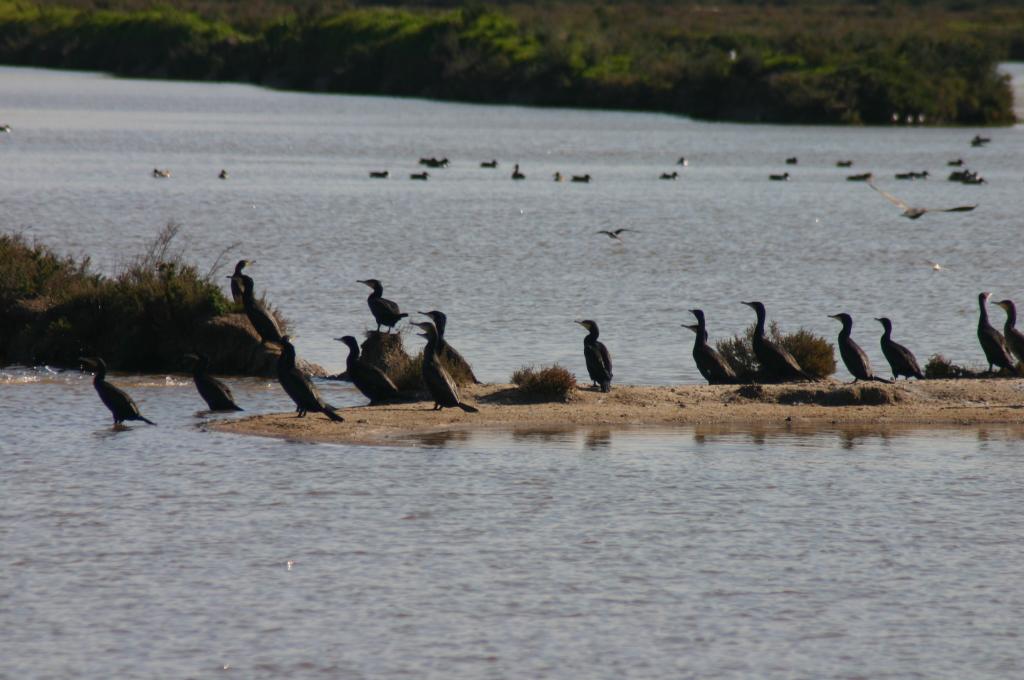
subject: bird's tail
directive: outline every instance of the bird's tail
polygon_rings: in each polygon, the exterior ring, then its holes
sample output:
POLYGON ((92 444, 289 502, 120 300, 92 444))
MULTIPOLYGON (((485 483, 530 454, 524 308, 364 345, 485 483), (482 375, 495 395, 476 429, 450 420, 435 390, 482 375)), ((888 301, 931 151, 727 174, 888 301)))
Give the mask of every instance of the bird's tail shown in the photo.
POLYGON ((878 376, 872 376, 872 380, 888 384, 892 384, 894 381, 878 376))
POLYGON ((331 420, 335 422, 344 422, 344 418, 337 413, 334 407, 330 406, 326 406, 322 412, 331 420))
POLYGON ((479 411, 478 409, 472 406, 463 403, 459 403, 458 406, 464 411, 468 413, 478 413, 479 411))
POLYGON ((607 393, 610 392, 610 387, 611 385, 610 381, 600 382, 600 388, 601 392, 607 393))
POLYGON ((156 426, 157 425, 155 422, 151 421, 143 416, 139 415, 139 420, 141 420, 150 425, 156 426))
POLYGON ((404 318, 409 316, 409 314, 407 313, 400 313, 398 316, 398 318, 404 318))

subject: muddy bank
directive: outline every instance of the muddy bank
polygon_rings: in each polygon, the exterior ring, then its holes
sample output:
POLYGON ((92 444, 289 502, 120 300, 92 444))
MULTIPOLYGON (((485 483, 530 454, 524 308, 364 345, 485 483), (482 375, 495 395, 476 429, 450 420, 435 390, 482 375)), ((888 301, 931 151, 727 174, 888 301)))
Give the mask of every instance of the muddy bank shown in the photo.
POLYGON ((535 403, 522 400, 513 385, 467 386, 461 391, 465 400, 479 406, 480 414, 468 414, 458 410, 432 411, 432 401, 342 409, 345 423, 333 423, 318 415, 298 419, 291 413, 259 415, 250 418, 211 423, 213 430, 313 442, 354 443, 397 443, 411 435, 478 428, 555 428, 569 426, 720 425, 771 425, 828 426, 842 424, 974 425, 1024 423, 1024 380, 993 379, 964 381, 944 380, 887 384, 844 385, 835 381, 805 384, 724 386, 694 385, 663 387, 617 386, 608 394, 578 389, 567 403, 535 403))

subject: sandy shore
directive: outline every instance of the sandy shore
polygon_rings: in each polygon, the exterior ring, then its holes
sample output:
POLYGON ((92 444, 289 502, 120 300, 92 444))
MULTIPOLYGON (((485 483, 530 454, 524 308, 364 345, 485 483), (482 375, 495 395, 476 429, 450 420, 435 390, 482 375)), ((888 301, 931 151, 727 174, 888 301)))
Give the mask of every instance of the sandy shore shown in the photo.
POLYGON ((754 425, 780 425, 805 427, 847 425, 915 425, 956 426, 1024 423, 1024 380, 977 380, 902 381, 895 386, 878 383, 847 385, 836 382, 754 386, 721 386, 693 385, 666 387, 616 386, 608 395, 582 388, 566 403, 525 403, 512 385, 474 385, 463 390, 463 400, 478 406, 481 413, 469 414, 457 409, 432 410, 432 401, 342 409, 345 423, 334 423, 317 413, 301 419, 290 413, 270 414, 210 423, 212 430, 312 442, 393 444, 412 435, 477 428, 534 428, 705 425, 742 428, 754 425))

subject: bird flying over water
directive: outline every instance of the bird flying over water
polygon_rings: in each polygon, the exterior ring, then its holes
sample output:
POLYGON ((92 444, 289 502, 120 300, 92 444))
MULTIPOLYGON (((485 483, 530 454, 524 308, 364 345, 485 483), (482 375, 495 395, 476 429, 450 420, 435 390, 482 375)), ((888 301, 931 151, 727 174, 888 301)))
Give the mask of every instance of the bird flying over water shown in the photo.
POLYGON ((621 242, 620 234, 624 232, 631 231, 638 231, 633 229, 627 228, 621 228, 613 230, 600 230, 595 233, 606 235, 612 239, 621 242))
POLYGON ((950 208, 933 208, 913 207, 902 200, 876 186, 873 182, 868 181, 867 184, 873 189, 902 210, 902 216, 912 219, 917 219, 929 212, 964 212, 973 211, 978 205, 961 206, 950 208))

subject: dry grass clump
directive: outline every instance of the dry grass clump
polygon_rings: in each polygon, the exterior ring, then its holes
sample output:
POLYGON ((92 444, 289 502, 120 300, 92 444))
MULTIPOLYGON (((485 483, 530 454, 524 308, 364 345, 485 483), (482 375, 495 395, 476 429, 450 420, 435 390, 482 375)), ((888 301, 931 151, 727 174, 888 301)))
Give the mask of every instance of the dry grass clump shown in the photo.
POLYGON ((576 386, 576 376, 558 364, 536 370, 533 366, 525 366, 515 371, 511 377, 511 382, 517 386, 521 394, 532 399, 547 401, 567 401, 576 386))
POLYGON ((940 354, 934 354, 929 359, 924 368, 924 374, 927 379, 973 379, 981 377, 984 373, 983 371, 976 371, 971 369, 954 363, 950 360, 940 354))
MULTIPOLYGON (((802 328, 792 334, 782 335, 776 322, 771 322, 767 334, 770 340, 789 351, 806 373, 815 378, 824 378, 836 372, 836 364, 833 345, 823 337, 802 328)), ((716 348, 726 361, 730 363, 741 380, 756 379, 760 366, 753 352, 752 341, 756 327, 753 323, 740 335, 736 335, 729 339, 721 340, 716 343, 716 348)))

